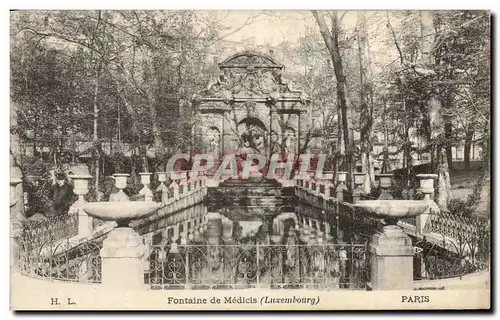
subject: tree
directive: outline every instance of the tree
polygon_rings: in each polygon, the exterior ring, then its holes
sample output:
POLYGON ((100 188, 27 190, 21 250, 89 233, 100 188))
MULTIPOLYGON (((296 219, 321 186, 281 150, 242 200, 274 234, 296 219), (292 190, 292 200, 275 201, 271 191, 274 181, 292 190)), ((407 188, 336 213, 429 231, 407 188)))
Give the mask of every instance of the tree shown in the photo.
POLYGON ((350 187, 352 179, 351 176, 355 168, 353 156, 353 147, 348 115, 347 98, 346 89, 347 85, 339 45, 339 35, 341 28, 337 11, 333 12, 311 11, 317 23, 326 46, 330 54, 332 61, 335 74, 337 91, 337 97, 338 123, 342 124, 339 126, 339 141, 341 138, 345 149, 346 162, 345 160, 346 168, 350 174, 347 182, 350 187), (327 14, 331 20, 331 31, 329 29, 324 17, 327 14))
POLYGON ((372 153, 371 137, 372 133, 373 111, 374 104, 373 97, 373 90, 371 70, 371 60, 369 52, 369 47, 366 16, 365 12, 361 11, 357 13, 356 39, 357 37, 359 64, 359 80, 360 88, 359 92, 360 98, 360 128, 361 150, 361 155, 362 171, 366 173, 365 177, 364 190, 368 195, 371 191, 371 187, 375 180, 372 153))

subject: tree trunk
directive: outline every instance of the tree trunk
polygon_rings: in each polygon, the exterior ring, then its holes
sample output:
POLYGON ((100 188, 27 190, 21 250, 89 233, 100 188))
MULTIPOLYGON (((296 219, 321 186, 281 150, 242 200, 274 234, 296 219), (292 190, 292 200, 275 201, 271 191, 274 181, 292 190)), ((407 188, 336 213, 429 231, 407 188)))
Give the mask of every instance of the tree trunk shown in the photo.
POLYGON ((150 116, 151 122, 151 126, 154 142, 155 156, 157 160, 161 160, 164 153, 164 145, 163 140, 161 134, 160 126, 158 124, 158 119, 156 109, 156 100, 153 93, 151 89, 148 89, 148 105, 150 116))
POLYGON ((332 60, 337 84, 337 105, 340 110, 341 118, 339 123, 342 127, 343 135, 343 140, 346 150, 346 161, 347 169, 349 173, 347 183, 349 188, 352 184, 352 173, 355 169, 353 154, 353 145, 351 141, 351 135, 349 131, 348 114, 346 90, 347 86, 343 68, 342 58, 340 54, 339 42, 338 37, 339 37, 340 27, 338 19, 337 12, 330 12, 332 24, 332 31, 330 32, 326 24, 324 17, 324 12, 312 10, 312 13, 316 20, 323 38, 332 60))
POLYGON ((129 114, 131 121, 131 125, 132 125, 131 129, 134 142, 135 141, 141 140, 140 139, 141 134, 139 129, 137 117, 135 109, 132 106, 125 95, 124 95, 122 86, 121 85, 118 80, 113 77, 112 77, 115 84, 119 93, 120 100, 122 101, 128 114, 129 114))
POLYGON ((360 84, 360 100, 361 105, 360 120, 361 155, 362 171, 366 173, 365 177, 365 181, 363 186, 365 193, 369 194, 371 191, 371 187, 374 182, 374 173, 371 156, 372 109, 372 88, 370 66, 371 60, 369 54, 369 48, 366 23, 366 14, 363 12, 358 12, 358 21, 356 29, 358 49, 360 84))
POLYGON ((470 169, 470 160, 472 143, 474 132, 474 127, 472 123, 468 126, 465 137, 464 150, 464 168, 466 169, 470 169))
POLYGON ((444 97, 442 103, 442 107, 444 114, 443 113, 444 128, 445 146, 448 165, 449 170, 453 169, 453 164, 452 141, 452 125, 448 110, 452 109, 452 98, 448 95, 444 97))
MULTIPOLYGON (((433 149, 432 155, 436 165, 439 177, 437 186, 438 204, 442 210, 447 211, 447 205, 451 197, 451 190, 447 155, 441 142, 445 136, 444 127, 443 107, 439 98, 437 90, 432 90, 427 104, 430 121, 430 129, 432 149, 433 149)), ((433 16, 431 11, 421 11, 422 55, 422 65, 427 68, 435 67, 436 63, 432 51, 435 39, 435 32, 433 22, 433 16)))
POLYGON ((97 101, 99 90, 99 71, 96 67, 95 82, 94 86, 93 107, 94 112, 93 117, 93 132, 94 150, 94 154, 95 160, 94 158, 95 181, 95 186, 96 200, 100 202, 99 189, 100 170, 99 161, 99 153, 97 149, 98 137, 98 105, 97 101))

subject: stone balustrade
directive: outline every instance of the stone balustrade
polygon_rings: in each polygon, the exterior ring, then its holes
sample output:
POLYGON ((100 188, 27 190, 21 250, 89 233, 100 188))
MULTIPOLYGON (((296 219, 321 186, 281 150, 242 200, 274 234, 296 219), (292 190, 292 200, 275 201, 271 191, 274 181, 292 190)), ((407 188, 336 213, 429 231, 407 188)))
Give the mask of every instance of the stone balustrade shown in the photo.
MULTIPOLYGON (((130 226, 147 236, 143 237, 145 254, 134 256, 114 257, 116 266, 125 265, 131 268, 128 273, 136 275, 137 281, 130 286, 139 288, 144 284, 140 279, 149 272, 150 264, 146 261, 149 259, 155 234, 161 233, 162 245, 169 245, 171 254, 196 242, 205 234, 215 244, 232 233, 232 226, 216 213, 207 213, 203 210, 182 210, 201 202, 206 194, 206 178, 202 176, 192 176, 167 182, 167 173, 159 173, 160 186, 153 192, 150 188, 150 173, 141 173, 141 182, 143 186, 139 195, 132 197, 136 201, 153 201, 155 192, 161 195, 161 200, 166 206, 147 218, 132 222, 130 226), (120 260, 133 258, 135 263, 121 264, 120 260), (210 234, 217 234, 217 237, 210 238, 210 234)), ((299 211, 295 220, 297 236, 301 241, 309 246, 315 246, 332 243, 331 228, 338 225, 338 216, 368 225, 380 223, 378 219, 369 218, 355 208, 353 204, 343 198, 349 190, 345 187, 343 172, 338 172, 336 185, 326 180, 316 180, 310 177, 296 179, 296 194, 300 200, 320 209, 321 213, 313 215, 299 211)), ((374 235, 365 254, 371 256, 371 286, 374 290, 393 289, 407 289, 412 287, 412 270, 413 248, 407 238, 402 237, 404 230, 391 230, 374 235), (391 273, 392 268, 383 267, 389 263, 393 265, 404 265, 404 271, 397 274, 391 273)), ((449 222, 436 222, 432 206, 433 182, 434 176, 424 175, 419 177, 421 181, 421 190, 424 194, 424 201, 431 203, 431 209, 416 218, 416 232, 422 234, 428 231, 430 224, 432 230, 443 231, 443 225, 449 226, 449 222)), ((79 198, 72 208, 72 213, 78 215, 79 237, 94 237, 91 220, 81 208, 88 189, 89 176, 72 176, 75 183, 75 192, 79 198)), ((116 174, 115 178, 116 186, 119 190, 118 195, 111 201, 120 201, 128 196, 122 192, 126 185, 127 174, 116 174)), ((282 236, 282 226, 278 223, 272 239, 282 236)), ((337 240, 340 245, 344 244, 343 233, 337 232, 337 240)), ((107 273, 102 273, 102 279, 115 277, 107 273)), ((355 189, 359 187, 359 179, 355 179, 355 189)), ((343 257, 342 248, 339 246, 339 257, 343 257)), ((380 184, 387 186, 391 184, 381 180, 380 184)), ((118 248, 121 244, 116 240, 113 245, 118 248)), ((109 230, 115 228, 114 221, 109 230)), ((353 202, 360 200, 353 197, 353 202)))
MULTIPOLYGON (((461 248, 467 239, 467 235, 471 236, 480 233, 480 228, 474 221, 455 217, 441 212, 438 206, 434 201, 434 181, 438 176, 434 174, 420 174, 416 176, 420 181, 419 192, 423 194, 422 200, 429 203, 428 209, 422 214, 410 219, 404 219, 398 223, 400 230, 379 234, 371 240, 372 268, 372 289, 391 289, 411 286, 411 279, 402 275, 393 278, 406 279, 402 281, 386 281, 389 277, 384 268, 377 269, 377 265, 386 263, 393 260, 406 266, 405 270, 411 268, 413 253, 411 253, 411 243, 408 239, 398 242, 396 238, 406 234, 422 239, 426 238, 444 249, 454 251, 453 248, 461 248), (400 255, 395 251, 400 250, 400 255)), ((368 217, 357 211, 353 204, 361 200, 374 198, 365 194, 362 188, 365 177, 365 173, 354 173, 354 190, 348 190, 344 183, 346 173, 338 172, 335 185, 328 181, 317 181, 311 177, 296 179, 296 195, 300 201, 316 208, 316 212, 320 211, 324 214, 298 211, 298 218, 299 224, 307 239, 313 229, 321 232, 327 229, 332 222, 335 226, 339 226, 339 218, 350 220, 358 224, 378 229, 381 225, 380 220, 368 217), (319 227, 322 223, 327 223, 329 226, 319 227)), ((393 199, 391 192, 393 174, 378 174, 380 193, 377 200, 389 200, 393 199)), ((346 241, 342 232, 337 232, 338 242, 346 241)))
MULTIPOLYGON (((201 175, 196 176, 187 174, 187 178, 170 182, 167 187, 168 174, 165 172, 158 172, 158 179, 161 183, 154 191, 150 189, 151 179, 152 173, 144 172, 139 174, 141 178, 141 183, 143 187, 137 195, 127 196, 123 190, 127 185, 127 180, 129 174, 120 173, 114 174, 115 184, 119 191, 109 196, 111 201, 153 201, 155 193, 159 195, 158 197, 166 206, 148 218, 137 221, 132 224, 135 227, 147 230, 148 226, 157 220, 161 220, 166 216, 201 202, 207 191, 206 177, 201 175)), ((77 216, 78 233, 77 237, 89 239, 98 236, 109 231, 113 228, 114 223, 106 223, 101 220, 97 220, 90 217, 82 208, 86 202, 84 198, 89 191, 88 186, 91 175, 72 175, 71 178, 74 182, 74 193, 78 196, 78 200, 70 207, 69 216, 77 216)))

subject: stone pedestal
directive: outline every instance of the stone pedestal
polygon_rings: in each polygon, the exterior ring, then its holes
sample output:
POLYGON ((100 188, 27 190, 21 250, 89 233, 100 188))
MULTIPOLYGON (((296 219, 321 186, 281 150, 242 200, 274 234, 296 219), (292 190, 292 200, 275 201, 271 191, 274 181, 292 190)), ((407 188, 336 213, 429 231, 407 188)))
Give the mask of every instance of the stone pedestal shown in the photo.
POLYGON ((180 197, 179 185, 174 181, 170 184, 170 188, 174 189, 173 190, 173 199, 178 200, 180 197))
POLYGON ((413 290, 413 260, 414 250, 412 246, 411 240, 403 231, 400 227, 394 225, 384 226, 382 231, 373 236, 370 244, 371 262, 371 284, 373 290, 413 290))
POLYGON ((427 210, 422 214, 416 217, 416 230, 417 234, 423 234, 426 225, 429 218, 431 211, 435 212, 439 212, 439 207, 434 201, 434 180, 438 178, 438 174, 417 174, 416 176, 420 181, 420 189, 424 196, 424 201, 428 201, 430 205, 428 210, 427 210))
POLYGON ((354 181, 355 187, 352 194, 353 199, 353 203, 355 203, 361 200, 361 196, 366 193, 363 187, 363 186, 365 179, 365 173, 359 173, 357 172, 353 174, 354 176, 354 181))
POLYGON ((92 237, 93 230, 92 219, 81 207, 78 207, 78 235, 81 237, 85 237, 89 239, 92 237))
POLYGON ((344 191, 349 191, 343 182, 340 182, 336 188, 336 197, 338 201, 344 201, 344 191))
POLYGON ((117 227, 111 231, 107 237, 103 242, 103 246, 100 252, 102 263, 102 285, 113 290, 142 290, 144 286, 144 271, 143 258, 146 249, 140 236, 131 227, 117 227))
POLYGON ((216 212, 208 212, 207 215, 207 231, 206 231, 208 243, 210 245, 218 245, 222 236, 222 219, 220 214, 216 212))
POLYGON ((73 210, 76 210, 78 217, 78 236, 90 238, 93 232, 92 219, 83 209, 82 207, 86 202, 84 197, 88 192, 88 184, 92 176, 88 175, 72 175, 69 177, 73 180, 74 184, 73 192, 78 196, 78 200, 73 204, 69 211, 69 212, 73 212, 73 210))

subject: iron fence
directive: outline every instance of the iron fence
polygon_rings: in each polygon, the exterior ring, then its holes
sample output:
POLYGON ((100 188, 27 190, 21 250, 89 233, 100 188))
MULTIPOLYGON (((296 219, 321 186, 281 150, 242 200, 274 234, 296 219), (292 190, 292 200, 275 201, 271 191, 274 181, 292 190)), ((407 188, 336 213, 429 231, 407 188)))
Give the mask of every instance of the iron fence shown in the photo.
POLYGON ((426 279, 428 280, 454 278, 461 278, 465 275, 489 269, 490 263, 490 249, 489 236, 472 236, 466 237, 458 237, 458 240, 443 239, 440 243, 429 242, 425 237, 421 240, 416 241, 415 247, 418 248, 414 257, 414 280, 421 280, 426 279))
POLYGON ((68 215, 56 216, 45 220, 29 221, 23 226, 22 232, 24 237, 28 237, 33 241, 40 243, 55 242, 62 239, 67 239, 77 235, 78 233, 78 215, 75 214, 68 215))
POLYGON ((255 288, 290 289, 308 288, 313 289, 333 290, 337 289, 366 290, 370 275, 369 256, 366 244, 348 244, 344 245, 334 244, 302 245, 197 245, 182 245, 152 246, 149 255, 149 269, 145 277, 145 282, 150 285, 151 289, 232 289, 255 288))
POLYGON ((407 218, 403 218, 399 220, 404 223, 412 226, 416 226, 416 217, 411 217, 407 218))
POLYGON ((57 280, 63 281, 97 283, 101 282, 101 259, 98 253, 100 249, 98 245, 85 239, 81 242, 73 242, 68 239, 55 242, 50 241, 43 243, 33 240, 30 235, 25 233, 20 236, 18 243, 18 253, 17 262, 19 271, 23 274, 30 277, 57 280))
POLYGON ((438 213, 433 213, 429 215, 429 219, 424 227, 424 232, 431 232, 450 237, 450 238, 457 239, 463 238, 470 242, 477 238, 481 238, 489 234, 489 230, 490 228, 489 223, 478 218, 471 218, 455 214, 444 212, 440 212, 438 213))

